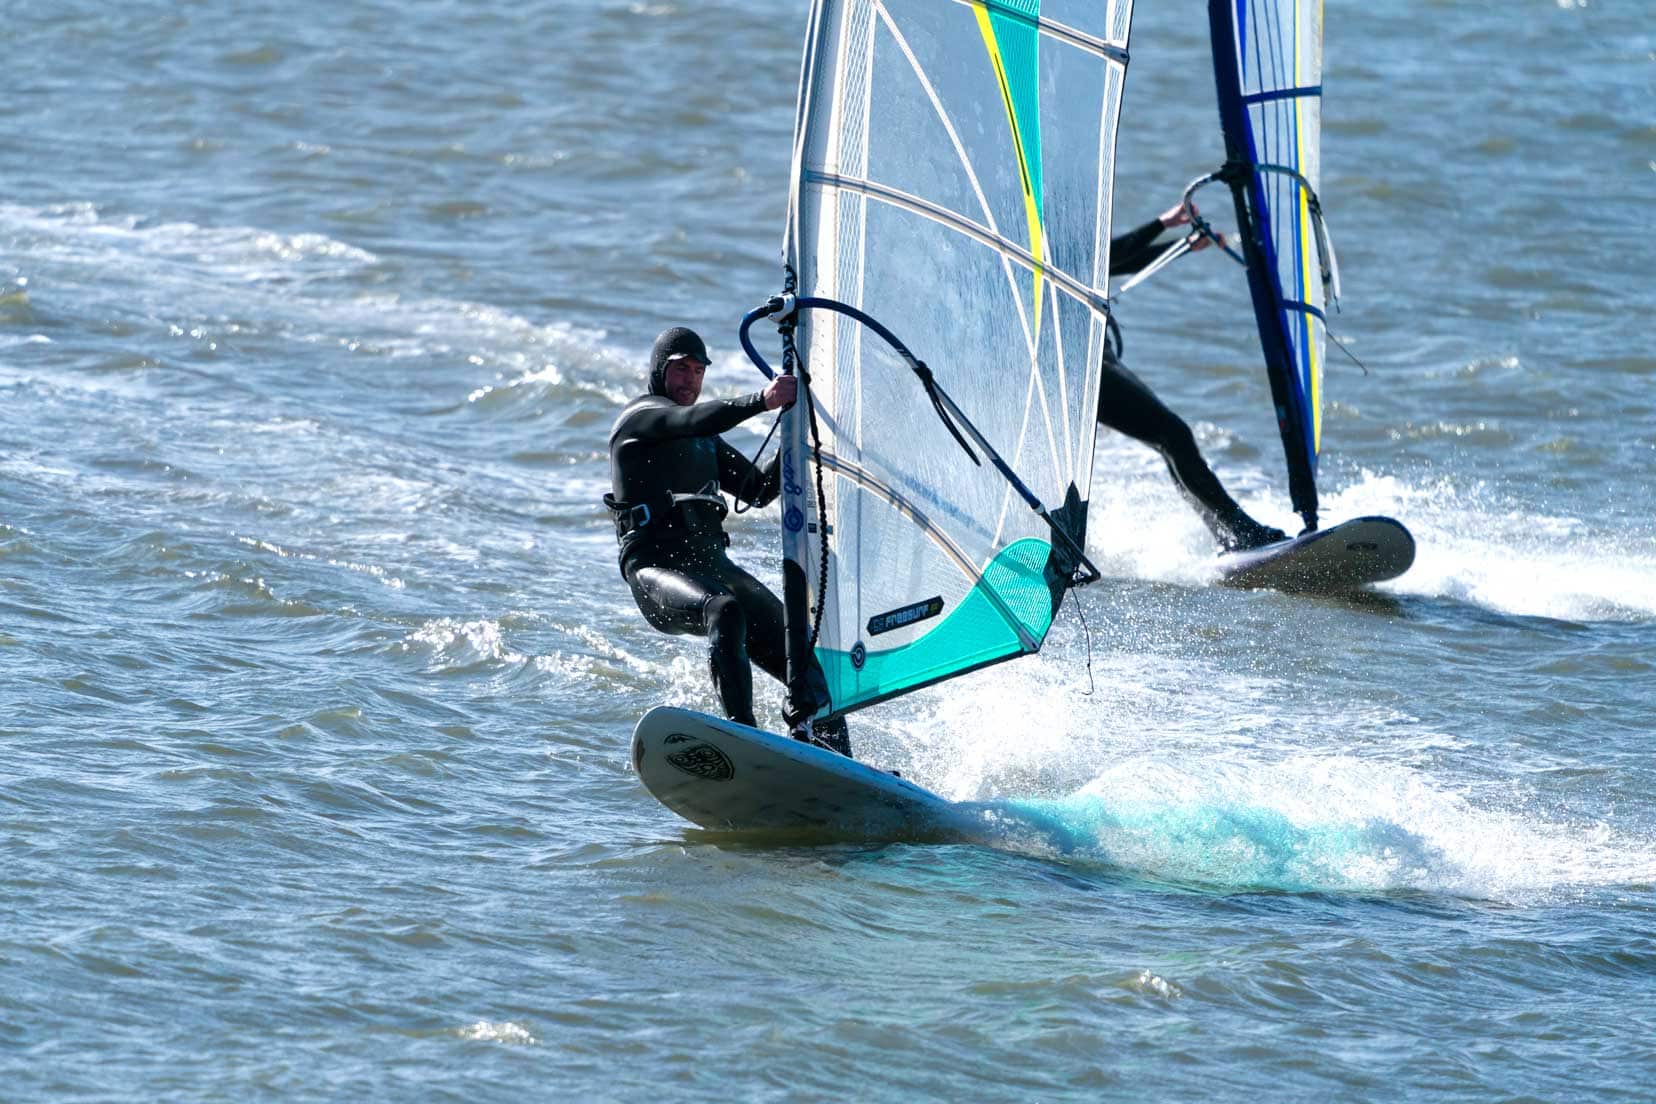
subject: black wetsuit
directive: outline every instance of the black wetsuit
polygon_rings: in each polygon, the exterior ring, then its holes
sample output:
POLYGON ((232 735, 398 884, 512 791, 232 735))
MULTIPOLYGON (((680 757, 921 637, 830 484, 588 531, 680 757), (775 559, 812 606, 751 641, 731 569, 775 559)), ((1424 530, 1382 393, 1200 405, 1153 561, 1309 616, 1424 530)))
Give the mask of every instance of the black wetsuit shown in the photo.
MULTIPOLYGON (((1106 345, 1102 361, 1102 375, 1097 418, 1102 424, 1153 447, 1162 455, 1177 485, 1225 550, 1259 545, 1284 538, 1285 534, 1255 521, 1231 498, 1201 455, 1189 426, 1159 399, 1106 345)), ((1159 220, 1153 220, 1111 240, 1111 276, 1136 273, 1177 244, 1178 239, 1156 244, 1164 229, 1159 220)))
MULTIPOLYGON (((666 633, 708 636, 713 678, 726 715, 741 723, 754 725, 750 658, 780 682, 787 683, 783 606, 772 592, 727 556, 720 491, 759 507, 777 498, 780 482, 776 460, 762 470, 717 436, 765 410, 761 392, 742 398, 680 406, 665 396, 645 395, 630 402, 614 424, 609 441, 612 483, 611 507, 617 509, 621 572, 643 614, 653 627, 666 633)), ((827 703, 826 682, 813 660, 803 701, 788 700, 786 718, 791 725, 827 703)))

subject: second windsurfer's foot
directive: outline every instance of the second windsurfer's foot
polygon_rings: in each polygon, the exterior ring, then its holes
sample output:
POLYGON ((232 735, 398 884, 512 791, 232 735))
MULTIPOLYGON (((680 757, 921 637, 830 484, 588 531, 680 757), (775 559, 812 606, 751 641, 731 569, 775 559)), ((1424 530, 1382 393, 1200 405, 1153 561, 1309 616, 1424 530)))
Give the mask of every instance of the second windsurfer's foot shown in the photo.
POLYGON ((1283 530, 1257 523, 1252 523, 1234 528, 1228 539, 1222 541, 1222 552, 1227 553, 1248 550, 1288 540, 1288 536, 1283 530))

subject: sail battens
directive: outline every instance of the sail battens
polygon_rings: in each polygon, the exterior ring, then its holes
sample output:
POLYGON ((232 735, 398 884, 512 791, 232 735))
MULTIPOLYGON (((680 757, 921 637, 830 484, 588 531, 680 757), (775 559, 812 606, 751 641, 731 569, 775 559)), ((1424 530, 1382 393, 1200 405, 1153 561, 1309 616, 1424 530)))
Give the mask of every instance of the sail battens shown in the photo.
POLYGON ((1110 312, 1108 295, 1066 272, 1037 262, 1028 250, 991 229, 948 209, 873 181, 832 172, 807 170, 802 175, 803 181, 858 193, 938 222, 998 252, 1008 260, 1031 272, 1040 269, 1046 277, 1054 280, 1065 294, 1102 316, 1110 312))
POLYGON ((1299 300, 1285 299, 1282 304, 1283 310, 1305 313, 1326 324, 1326 317, 1324 309, 1299 300))
POLYGON ((821 606, 815 656, 827 674, 835 712, 853 710, 1040 648, 1077 570, 1091 476, 1099 366, 1109 308, 1105 285, 1116 120, 1124 78, 1132 0, 813 0, 800 95, 785 259, 799 305, 793 337, 811 394, 784 417, 783 481, 784 575, 807 600, 788 599, 790 621, 821 606), (890 339, 894 333, 927 368, 904 356, 890 339))
MULTIPOLYGON (((935 87, 897 24, 882 4, 880 17, 893 42, 906 59, 935 116, 947 135, 952 150, 969 185, 976 204, 975 213, 981 216, 989 233, 998 239, 1003 238, 996 223, 994 212, 973 167, 971 158, 954 122, 945 108, 935 87)), ((1017 316, 1032 358, 1035 354, 1035 334, 1031 323, 1020 305, 1017 316)), ((1011 256, 1002 256, 1003 272, 1008 281, 1016 281, 1016 275, 1011 256)), ((1021 297, 1021 291, 1014 282, 1012 288, 1014 296, 1021 297)))
MULTIPOLYGON (((909 521, 930 540, 934 542, 942 553, 959 569, 963 576, 975 582, 980 578, 980 565, 973 563, 959 543, 952 539, 944 528, 932 522, 926 510, 868 469, 848 461, 826 450, 820 457, 825 469, 877 495, 909 521)), ((947 512, 946 503, 933 503, 947 512)), ((957 518, 971 524, 971 518, 957 518)))
POLYGON ((1244 105, 1253 105, 1287 99, 1321 97, 1323 90, 1321 84, 1312 86, 1275 89, 1245 95, 1241 98, 1244 105))

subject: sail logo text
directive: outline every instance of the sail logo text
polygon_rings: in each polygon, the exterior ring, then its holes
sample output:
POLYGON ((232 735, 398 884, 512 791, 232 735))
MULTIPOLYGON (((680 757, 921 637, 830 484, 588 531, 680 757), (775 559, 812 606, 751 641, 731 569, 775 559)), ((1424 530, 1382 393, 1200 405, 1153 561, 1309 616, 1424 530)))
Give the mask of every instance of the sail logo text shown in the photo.
POLYGON ((907 626, 922 620, 938 616, 943 611, 944 603, 941 596, 934 596, 928 599, 891 611, 873 616, 868 620, 867 629, 870 635, 877 635, 907 626))
POLYGON ((803 488, 797 483, 796 472, 791 451, 783 451, 782 482, 784 494, 790 497, 797 497, 803 494, 803 488))

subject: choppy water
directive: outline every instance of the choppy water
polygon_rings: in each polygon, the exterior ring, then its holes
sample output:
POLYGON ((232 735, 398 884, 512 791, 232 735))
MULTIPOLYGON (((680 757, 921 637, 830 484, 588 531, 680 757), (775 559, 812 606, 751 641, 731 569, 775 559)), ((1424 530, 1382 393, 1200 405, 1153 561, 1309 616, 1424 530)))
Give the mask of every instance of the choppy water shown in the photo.
MULTIPOLYGON (((1348 288, 1338 328, 1369 369, 1331 364, 1325 514, 1394 513, 1421 539, 1417 567, 1370 601, 1317 601, 1210 587, 1210 543, 1149 452, 1116 437, 1100 442, 1092 551, 1108 571, 1041 656, 859 720, 866 754, 953 798, 1013 802, 1055 828, 985 846, 804 847, 692 831, 643 793, 625 762, 629 726, 652 703, 711 704, 698 649, 645 628, 613 573, 602 440, 656 330, 686 320, 714 337, 713 391, 751 387, 734 348, 735 318, 774 289, 803 4, 410 2, 175 4, 56 0, 7 12, 0 154, 0 1098, 22 1100, 932 1099, 1645 1100, 1656 1065, 1656 520, 1656 356, 1643 324, 1656 305, 1645 240, 1656 194, 1656 35, 1637 0, 1327 5, 1325 192, 1348 288)), ((1266 520, 1289 521, 1244 290, 1229 265, 1206 255, 1185 261, 1123 302, 1129 362, 1191 420, 1226 481, 1266 520)), ((1142 3, 1121 150, 1121 222, 1157 212, 1219 156, 1200 4, 1142 3)), ((768 524, 738 523, 744 558, 767 571, 768 524)))

